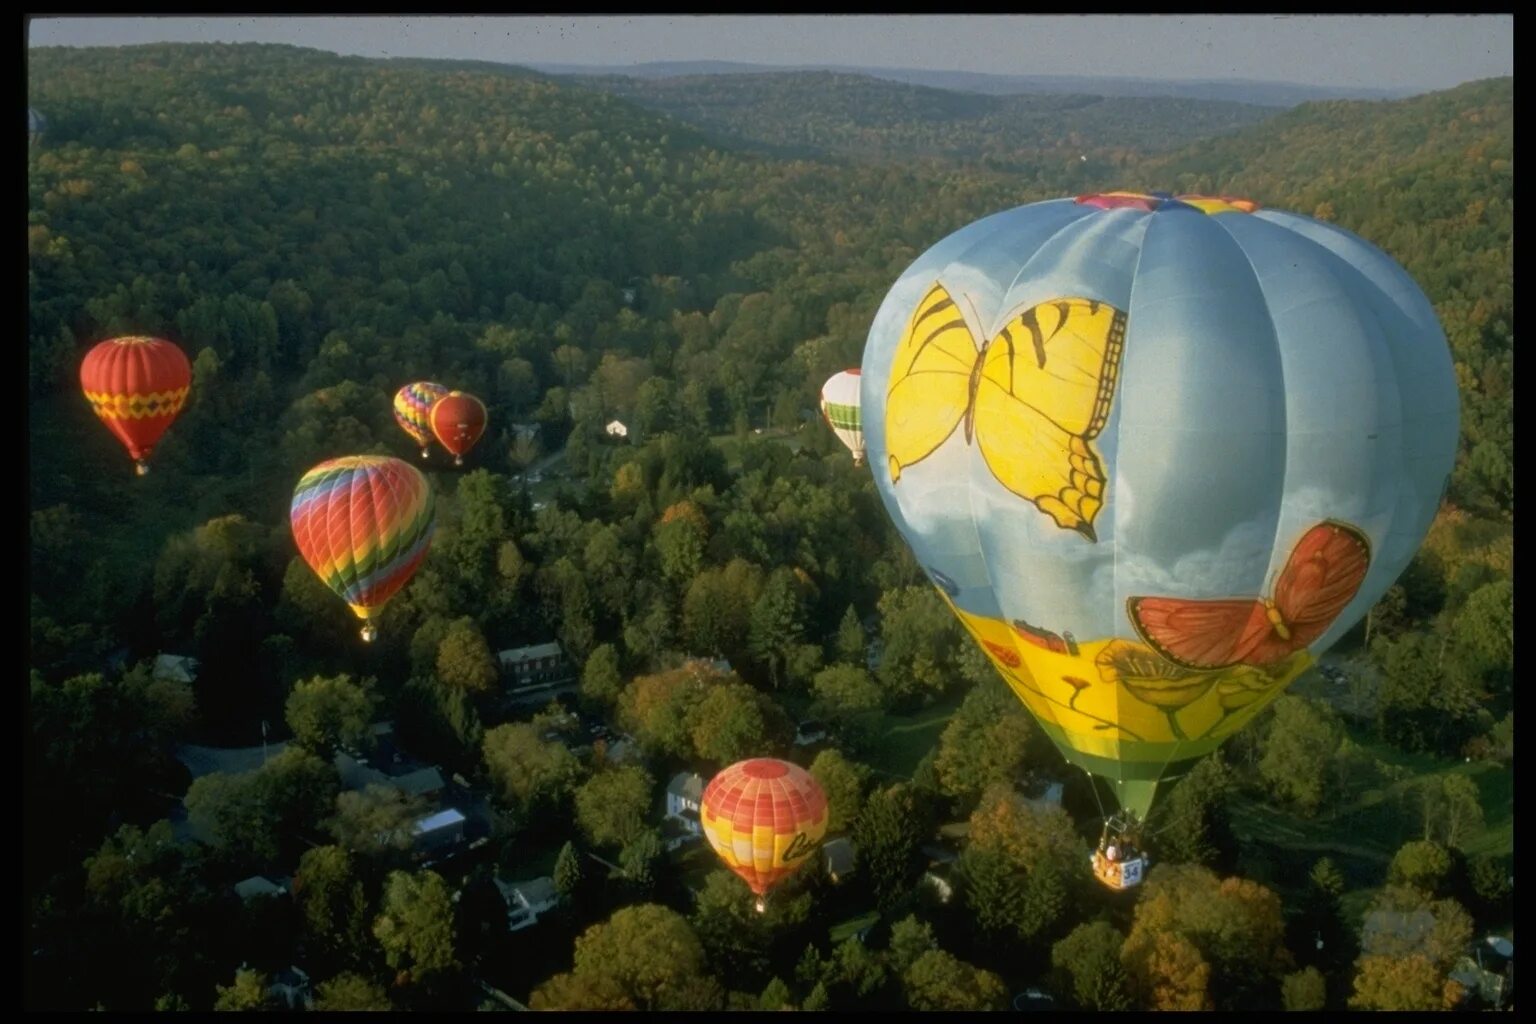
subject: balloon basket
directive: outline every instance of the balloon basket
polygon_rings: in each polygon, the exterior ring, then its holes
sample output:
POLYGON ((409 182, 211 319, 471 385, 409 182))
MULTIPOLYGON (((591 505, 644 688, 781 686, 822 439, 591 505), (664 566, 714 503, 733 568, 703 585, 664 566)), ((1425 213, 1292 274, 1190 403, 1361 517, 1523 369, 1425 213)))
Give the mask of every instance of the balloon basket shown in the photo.
POLYGON ((377 638, 377 628, 371 623, 367 623, 361 629, 360 634, 364 642, 371 643, 377 638))
POLYGON ((754 902, 754 909, 758 914, 762 914, 766 912, 766 902, 764 897, 757 897, 754 902))
POLYGON ((140 460, 135 463, 135 474, 140 477, 148 475, 150 469, 147 462, 140 460))

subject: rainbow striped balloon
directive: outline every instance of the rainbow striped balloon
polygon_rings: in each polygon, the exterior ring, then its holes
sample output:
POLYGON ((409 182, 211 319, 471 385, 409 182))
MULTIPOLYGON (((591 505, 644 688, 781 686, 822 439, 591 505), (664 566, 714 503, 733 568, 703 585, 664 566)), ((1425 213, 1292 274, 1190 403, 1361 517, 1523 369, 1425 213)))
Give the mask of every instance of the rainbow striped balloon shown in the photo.
POLYGON ((346 456, 326 461, 306 472, 295 489, 290 510, 291 528, 301 556, 332 591, 345 600, 363 622, 362 639, 370 642, 377 634, 372 618, 406 583, 427 553, 434 527, 434 496, 422 472, 392 456, 346 456))
POLYGON ((702 794, 700 816, 704 836, 729 868, 745 881, 758 898, 757 906, 761 912, 765 893, 808 861, 825 834, 828 820, 827 798, 818 783, 807 771, 791 763, 777 759, 761 758, 742 761, 727 767, 713 778, 702 794))
POLYGON ((449 389, 435 382, 421 381, 406 385, 397 392, 394 401, 394 414, 398 423, 421 447, 421 458, 427 459, 433 435, 429 417, 432 406, 441 398, 449 394, 449 389))

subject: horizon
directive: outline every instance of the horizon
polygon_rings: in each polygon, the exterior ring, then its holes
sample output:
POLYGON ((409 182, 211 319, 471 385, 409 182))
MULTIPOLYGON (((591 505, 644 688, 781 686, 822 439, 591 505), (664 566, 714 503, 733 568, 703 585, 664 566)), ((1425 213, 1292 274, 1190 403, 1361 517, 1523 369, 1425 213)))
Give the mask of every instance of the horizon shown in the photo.
POLYGON ((716 15, 411 17, 329 16, 244 17, 233 16, 107 18, 79 16, 32 16, 26 22, 27 46, 109 47, 169 43, 269 43, 293 45, 347 56, 481 61, 527 67, 586 66, 624 70, 652 64, 712 62, 794 69, 845 68, 892 72, 964 73, 1005 77, 1062 77, 1301 86, 1327 90, 1432 92, 1479 80, 1513 76, 1512 15, 716 15))

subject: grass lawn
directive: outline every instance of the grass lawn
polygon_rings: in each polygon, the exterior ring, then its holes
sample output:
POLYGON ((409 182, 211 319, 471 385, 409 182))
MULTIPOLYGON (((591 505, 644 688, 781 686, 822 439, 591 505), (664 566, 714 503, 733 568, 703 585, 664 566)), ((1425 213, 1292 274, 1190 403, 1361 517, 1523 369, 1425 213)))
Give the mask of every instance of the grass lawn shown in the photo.
POLYGON ((1471 762, 1405 753, 1362 734, 1352 737, 1380 761, 1406 769, 1411 774, 1401 782, 1372 782, 1322 810, 1313 818, 1304 818, 1269 800, 1244 796, 1236 798, 1229 804, 1232 826, 1244 850, 1238 873, 1284 888, 1303 887, 1311 867, 1320 857, 1330 857, 1350 882, 1344 905, 1356 921, 1382 884, 1392 857, 1405 842, 1422 837, 1421 810, 1412 788, 1421 778, 1459 774, 1470 776, 1478 787, 1484 814, 1484 827, 1463 844, 1468 855, 1512 855, 1512 768, 1490 762, 1471 762))
MULTIPOLYGON (((507 862, 499 868, 498 874, 504 880, 510 882, 525 881, 541 877, 552 876, 556 860, 565 840, 557 835, 542 839, 532 839, 525 845, 519 844, 514 852, 507 857, 507 862)), ((587 862, 582 864, 584 871, 588 866, 587 862)))
POLYGON ((937 744, 940 734, 963 700, 963 694, 957 692, 932 706, 908 715, 883 714, 877 725, 872 749, 862 758, 870 766, 890 774, 910 778, 920 761, 937 744))
POLYGON ((870 911, 845 920, 829 928, 829 937, 834 946, 840 943, 849 937, 877 922, 880 916, 877 911, 870 911))

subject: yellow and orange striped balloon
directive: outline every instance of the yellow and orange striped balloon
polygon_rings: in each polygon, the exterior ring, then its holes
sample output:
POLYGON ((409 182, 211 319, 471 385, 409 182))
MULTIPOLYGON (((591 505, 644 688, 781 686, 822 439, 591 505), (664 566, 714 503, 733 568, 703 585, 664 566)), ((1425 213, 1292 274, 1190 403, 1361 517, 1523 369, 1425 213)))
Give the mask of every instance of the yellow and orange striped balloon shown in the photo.
POLYGON ((816 850, 827 828, 827 798, 816 780, 804 769, 780 759, 761 758, 742 761, 725 768, 709 782, 702 795, 700 817, 704 835, 728 867, 745 881, 760 900, 774 886, 801 867, 816 850))

